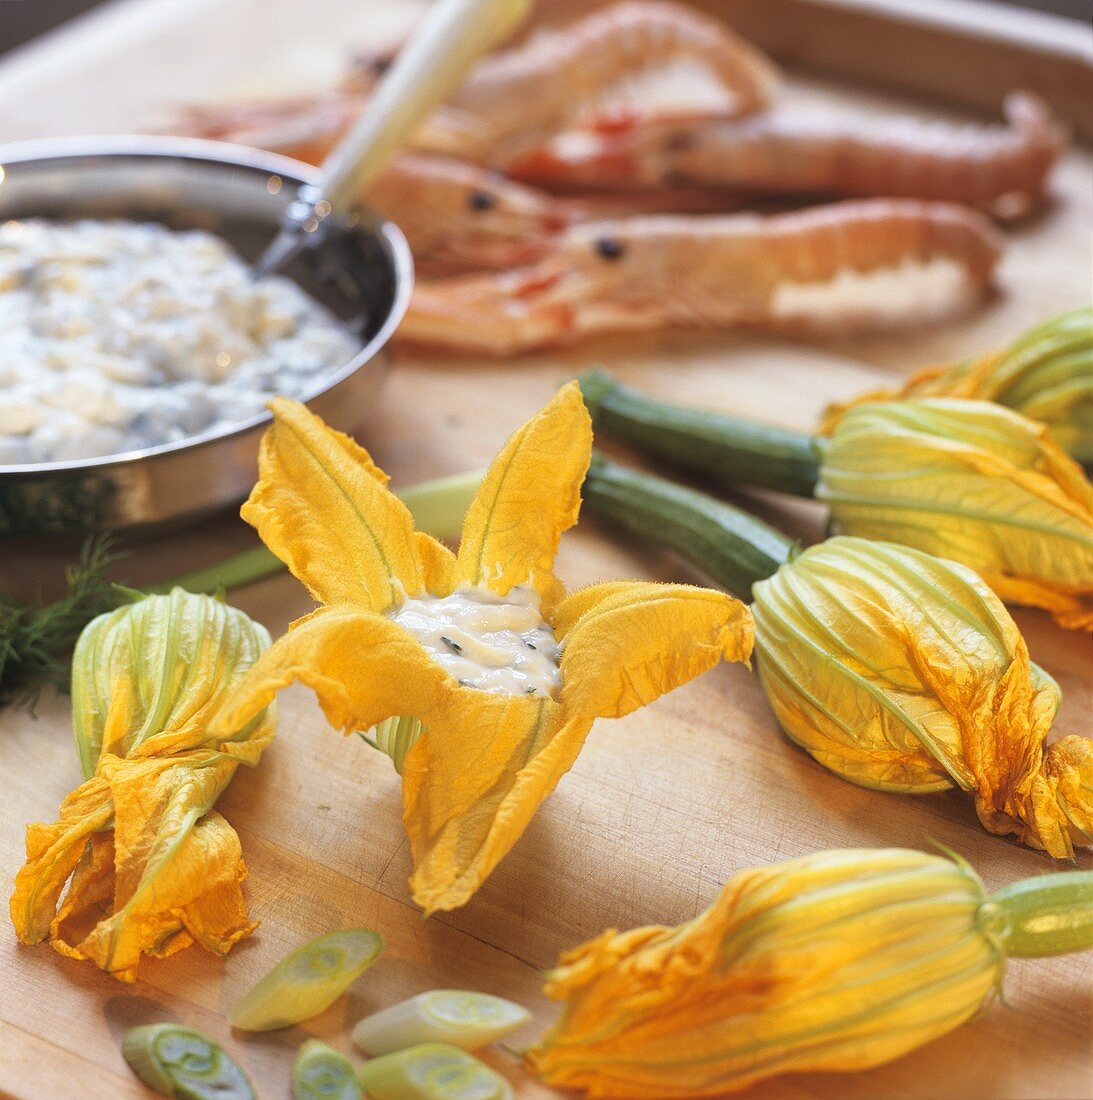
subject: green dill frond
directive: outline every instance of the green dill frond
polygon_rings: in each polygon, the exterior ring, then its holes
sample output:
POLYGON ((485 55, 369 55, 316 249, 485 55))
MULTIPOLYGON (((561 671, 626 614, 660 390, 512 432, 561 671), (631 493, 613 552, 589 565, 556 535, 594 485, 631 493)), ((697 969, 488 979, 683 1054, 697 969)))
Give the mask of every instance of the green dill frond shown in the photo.
POLYGON ((105 577, 107 568, 118 556, 113 549, 113 539, 108 533, 88 536, 82 548, 78 561, 66 569, 66 591, 59 599, 48 605, 26 603, 0 592, 0 705, 12 703, 32 709, 45 685, 52 685, 62 690, 68 690, 70 653, 83 627, 99 614, 114 609, 131 597, 105 577))

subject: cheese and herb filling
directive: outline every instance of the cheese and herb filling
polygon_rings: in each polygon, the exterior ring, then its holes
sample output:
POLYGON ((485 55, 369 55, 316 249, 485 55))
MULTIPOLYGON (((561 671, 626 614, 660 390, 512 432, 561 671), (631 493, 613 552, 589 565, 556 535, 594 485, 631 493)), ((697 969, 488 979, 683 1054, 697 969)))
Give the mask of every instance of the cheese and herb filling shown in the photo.
POLYGON ((258 278, 223 239, 201 230, 174 231, 156 223, 84 220, 67 223, 28 218, 0 223, 0 465, 82 460, 177 442, 261 415, 271 395, 305 397, 317 389, 320 377, 348 362, 359 348, 352 333, 290 279, 277 275, 258 278))
POLYGON ((464 686, 502 695, 535 694, 557 697, 561 683, 559 668, 561 649, 551 628, 542 618, 539 595, 532 587, 516 586, 503 597, 483 587, 463 587, 442 598, 433 596, 407 597, 390 618, 411 633, 435 660, 464 686))

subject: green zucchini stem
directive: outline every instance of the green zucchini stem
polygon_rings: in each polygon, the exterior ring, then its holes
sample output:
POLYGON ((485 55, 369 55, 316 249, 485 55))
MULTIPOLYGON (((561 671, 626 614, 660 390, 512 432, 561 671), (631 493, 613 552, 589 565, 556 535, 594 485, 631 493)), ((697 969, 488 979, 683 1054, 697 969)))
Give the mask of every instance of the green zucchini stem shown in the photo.
POLYGON ((664 460, 677 468, 707 475, 725 487, 748 485, 811 498, 818 478, 820 457, 816 441, 811 435, 726 414, 677 406, 648 396, 623 385, 602 370, 585 373, 578 379, 597 433, 634 447, 645 455, 664 460))
POLYGON ((734 506, 672 482, 614 464, 595 454, 582 490, 586 507, 646 541, 676 551, 720 586, 739 598, 750 602, 752 585, 772 575, 796 553, 796 546, 789 538, 734 506))
POLYGON ((146 586, 142 591, 152 595, 167 594, 176 586, 196 594, 212 594, 253 583, 283 569, 285 565, 264 546, 259 546, 213 563, 206 567, 188 572, 161 582, 146 586))
POLYGON ((994 892, 987 904, 1000 910, 1005 919, 1000 935, 1004 952, 1011 957, 1043 957, 1093 948, 1093 871, 1073 871, 1042 875, 1017 882, 994 892))

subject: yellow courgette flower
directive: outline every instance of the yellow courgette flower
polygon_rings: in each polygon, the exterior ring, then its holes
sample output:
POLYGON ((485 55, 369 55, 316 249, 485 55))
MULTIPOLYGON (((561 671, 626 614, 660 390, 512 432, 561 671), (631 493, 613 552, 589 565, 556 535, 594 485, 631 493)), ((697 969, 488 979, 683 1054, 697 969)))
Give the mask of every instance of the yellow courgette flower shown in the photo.
MULTIPOLYGON (((323 606, 292 625, 248 675, 221 720, 231 726, 247 721, 294 679, 311 686, 333 727, 362 732, 399 715, 417 720, 423 730, 402 758, 404 817, 413 857, 412 896, 428 912, 463 905, 516 841, 538 807, 574 761, 595 718, 623 716, 723 660, 747 660, 752 646, 751 616, 741 602, 706 588, 625 581, 597 584, 568 595, 551 570, 561 533, 575 522, 591 450, 591 423, 577 386, 571 383, 510 439, 490 468, 466 517, 458 556, 414 528, 407 508, 385 488, 387 479, 364 450, 293 401, 272 401, 275 422, 262 443, 259 480, 242 513, 323 606), (517 603, 523 624, 543 618, 534 632, 544 650, 560 653, 556 690, 473 686, 456 667, 476 638, 432 627, 459 603, 483 606, 482 616, 507 615, 517 603)), ((542 653, 511 656, 499 635, 481 658, 500 676, 521 677, 511 667, 542 653)))
POLYGON ((1089 947, 1088 911, 1093 885, 1083 873, 1038 876, 987 896, 977 875, 963 862, 915 851, 862 849, 825 852, 736 874, 705 913, 678 927, 649 926, 620 933, 610 930, 565 955, 546 981, 547 995, 565 1001, 560 1019, 525 1057, 530 1068, 551 1086, 586 1089, 590 1096, 653 1100, 724 1095, 781 1073, 807 1071, 859 1071, 890 1061, 954 1029, 977 1013, 1001 986, 1006 956, 1046 956, 1089 947), (1081 933, 1058 933, 1069 923, 1081 933))
POLYGON ((240 885, 246 874, 238 835, 212 807, 240 764, 254 765, 275 733, 273 710, 265 710, 227 736, 212 736, 208 722, 270 641, 267 632, 241 612, 207 596, 193 595, 176 588, 169 595, 149 597, 93 620, 81 634, 73 660, 73 706, 78 747, 86 781, 63 801, 57 823, 29 825, 26 837, 27 862, 17 874, 9 908, 17 934, 25 944, 48 940, 64 956, 89 960, 121 980, 134 981, 142 954, 164 958, 195 942, 220 955, 257 926, 248 917, 240 885))
POLYGON ((1004 600, 1045 608, 1063 627, 1093 630, 1093 488, 1079 465, 1061 451, 1043 425, 991 402, 946 398, 866 403, 849 410, 825 444, 815 496, 829 503, 834 524, 845 534, 902 543, 973 567, 1004 600))
POLYGON ((1025 641, 1003 604, 971 569, 906 547, 839 536, 806 550, 753 588, 758 666, 769 701, 786 733, 828 769, 858 785, 883 790, 922 794, 955 786, 973 795, 981 822, 993 834, 1011 834, 1057 858, 1073 858, 1074 846, 1093 844, 1093 739, 1071 735, 1048 747, 1045 742, 1062 697, 1055 682, 1030 660, 1025 641))
POLYGON ((1093 307, 1083 307, 1053 318, 1028 331, 1002 351, 973 360, 924 369, 912 376, 900 390, 876 390, 846 404, 828 406, 820 425, 822 434, 830 434, 849 408, 867 401, 939 396, 988 400, 1011 408, 1032 419, 1046 423, 1058 444, 1080 463, 1093 465, 1093 307))

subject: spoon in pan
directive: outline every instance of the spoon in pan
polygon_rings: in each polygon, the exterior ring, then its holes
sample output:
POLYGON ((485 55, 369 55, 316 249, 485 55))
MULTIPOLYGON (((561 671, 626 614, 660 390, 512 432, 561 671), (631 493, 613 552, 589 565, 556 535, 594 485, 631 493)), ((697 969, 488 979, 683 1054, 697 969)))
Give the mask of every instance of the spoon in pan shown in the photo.
POLYGON ((384 167, 417 125, 459 85, 468 70, 485 51, 511 33, 528 14, 531 0, 436 0, 423 22, 397 56, 353 126, 319 166, 319 183, 301 187, 285 212, 280 231, 252 267, 258 277, 280 269, 304 249, 322 240, 329 218, 353 218, 363 190, 384 167))
MULTIPOLYGON (((360 341, 359 350, 341 366, 318 377, 301 396, 325 421, 345 431, 356 431, 384 376, 385 346, 406 308, 413 276, 409 254, 398 228, 370 215, 360 195, 413 128, 455 88, 476 58, 510 32, 527 12, 530 0, 437 0, 346 138, 318 171, 281 156, 209 142, 145 137, 57 139, 0 146, 0 220, 38 218, 62 221, 117 218, 160 223, 177 230, 199 228, 217 233, 244 257, 256 257, 271 238, 274 243, 254 267, 256 274, 279 269, 335 315, 360 341)), ((164 443, 88 458, 0 463, 0 534, 81 534, 90 529, 148 527, 179 523, 239 501, 251 490, 260 439, 271 417, 265 412, 164 443)))

